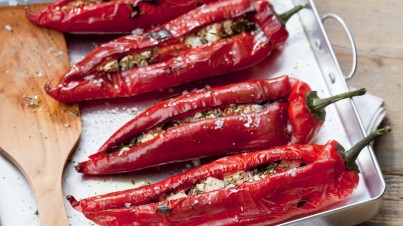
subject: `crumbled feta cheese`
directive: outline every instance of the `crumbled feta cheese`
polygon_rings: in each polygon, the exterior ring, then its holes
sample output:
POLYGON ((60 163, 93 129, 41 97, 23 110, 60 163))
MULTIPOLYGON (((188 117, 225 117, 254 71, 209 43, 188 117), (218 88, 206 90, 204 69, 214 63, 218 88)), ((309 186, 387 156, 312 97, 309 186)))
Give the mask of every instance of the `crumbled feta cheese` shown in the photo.
POLYGON ((201 112, 196 112, 198 113, 195 113, 193 117, 194 119, 198 119, 202 117, 203 116, 201 112))
POLYGON ((197 35, 190 35, 186 37, 184 41, 185 43, 186 44, 192 46, 194 49, 194 47, 198 47, 203 45, 201 38, 196 36, 197 35))
POLYGON ((187 196, 184 190, 179 191, 178 193, 167 196, 166 200, 171 200, 178 199, 183 197, 187 197, 187 196))
POLYGON ((205 182, 205 192, 213 191, 219 189, 224 188, 224 181, 213 177, 208 177, 205 182))

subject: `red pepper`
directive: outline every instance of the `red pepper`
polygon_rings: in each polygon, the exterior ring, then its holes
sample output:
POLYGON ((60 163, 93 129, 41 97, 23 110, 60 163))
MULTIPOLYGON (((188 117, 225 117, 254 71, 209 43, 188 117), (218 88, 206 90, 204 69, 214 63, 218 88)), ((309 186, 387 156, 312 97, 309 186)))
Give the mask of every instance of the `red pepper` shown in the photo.
POLYGON ((208 77, 220 75, 252 66, 270 55, 273 49, 283 44, 289 35, 283 23, 294 13, 303 7, 299 6, 290 12, 279 16, 270 9, 271 5, 266 1, 257 1, 252 3, 248 0, 227 0, 213 3, 195 9, 161 26, 157 27, 142 35, 130 35, 122 37, 102 45, 91 52, 84 59, 73 66, 70 71, 66 73, 57 86, 51 87, 48 83, 45 88, 48 94, 62 102, 67 103, 93 99, 121 97, 132 96, 173 86, 208 77), (169 53, 161 57, 160 51, 169 53))
POLYGON ((216 0, 119 0, 115 1, 99 0, 86 1, 74 0, 57 0, 56 2, 46 7, 43 11, 36 13, 28 10, 26 13, 28 18, 37 25, 63 32, 84 33, 131 33, 133 29, 142 28, 148 28, 154 25, 162 24, 183 14, 203 4, 216 1, 216 0))
POLYGON ((306 83, 284 76, 279 78, 254 80, 193 92, 171 99, 163 101, 151 107, 130 121, 113 134, 103 145, 98 152, 89 157, 88 161, 79 163, 75 168, 80 172, 93 175, 125 172, 168 163, 209 156, 216 156, 245 151, 257 150, 292 143, 306 143, 311 141, 323 123, 325 118, 324 108, 329 104, 341 99, 364 94, 365 89, 338 95, 327 99, 319 99, 306 83))
POLYGON ((360 151, 377 136, 384 135, 390 132, 390 127, 385 127, 369 135, 346 152, 337 141, 330 141, 324 145, 312 144, 283 146, 266 150, 241 154, 225 157, 156 183, 124 191, 116 192, 89 198, 78 201, 72 196, 67 197, 73 207, 98 224, 105 225, 197 225, 205 224, 216 225, 254 224, 269 225, 280 223, 292 217, 317 211, 346 198, 352 193, 359 181, 358 168, 355 161, 360 151), (212 182, 216 183, 216 187, 208 187, 212 182))

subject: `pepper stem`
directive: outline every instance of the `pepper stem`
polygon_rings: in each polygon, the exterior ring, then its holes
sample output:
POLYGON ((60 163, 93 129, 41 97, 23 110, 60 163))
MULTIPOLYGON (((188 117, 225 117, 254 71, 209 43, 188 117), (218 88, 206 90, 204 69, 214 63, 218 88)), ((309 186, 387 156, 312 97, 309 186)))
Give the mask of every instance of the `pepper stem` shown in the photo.
POLYGON ((279 14, 275 11, 273 6, 271 5, 269 6, 271 10, 276 17, 280 22, 281 24, 285 25, 287 22, 291 17, 302 9, 306 7, 302 5, 298 5, 291 9, 291 10, 284 12, 286 13, 279 14))
POLYGON ((357 143, 349 150, 345 152, 345 157, 344 159, 346 167, 351 170, 357 170, 358 168, 355 163, 356 160, 358 156, 362 149, 366 146, 377 137, 380 136, 385 135, 392 131, 390 126, 386 126, 386 127, 374 131, 366 137, 357 143))
POLYGON ((361 89, 344 93, 333 96, 328 98, 324 98, 322 99, 317 96, 317 92, 316 91, 312 91, 306 94, 305 99, 306 97, 306 101, 307 107, 311 113, 318 121, 322 121, 322 123, 325 119, 326 113, 324 110, 327 106, 338 101, 356 96, 360 96, 365 94, 367 89, 363 88, 361 89))

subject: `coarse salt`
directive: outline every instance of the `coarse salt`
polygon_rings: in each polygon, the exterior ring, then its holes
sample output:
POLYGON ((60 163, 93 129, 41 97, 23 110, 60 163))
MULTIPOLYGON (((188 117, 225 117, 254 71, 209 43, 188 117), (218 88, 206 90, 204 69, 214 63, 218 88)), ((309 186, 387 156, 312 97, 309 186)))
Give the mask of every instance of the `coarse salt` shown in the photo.
POLYGON ((7 31, 12 32, 13 30, 12 26, 8 24, 3 27, 7 30, 7 31))
POLYGON ((249 128, 250 127, 252 123, 252 119, 250 115, 247 115, 247 123, 244 124, 245 127, 249 128))
POLYGON ((54 55, 57 57, 58 57, 62 56, 64 52, 63 51, 59 51, 54 55))
POLYGON ((224 120, 223 119, 219 119, 215 121, 215 129, 219 129, 222 128, 223 124, 224 124, 224 120))
POLYGON ((44 72, 42 71, 38 71, 37 74, 38 77, 43 77, 44 76, 44 72))
POLYGON ((200 164, 200 159, 193 159, 192 162, 194 167, 198 167, 200 164))

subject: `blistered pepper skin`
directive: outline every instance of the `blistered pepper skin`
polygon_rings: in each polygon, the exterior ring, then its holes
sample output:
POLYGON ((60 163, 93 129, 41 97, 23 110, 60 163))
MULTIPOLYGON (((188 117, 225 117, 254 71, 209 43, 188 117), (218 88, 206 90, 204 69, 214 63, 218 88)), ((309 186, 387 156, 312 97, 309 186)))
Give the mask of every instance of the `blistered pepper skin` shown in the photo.
MULTIPOLYGON (((265 101, 275 101, 281 99, 286 99, 289 97, 292 87, 290 80, 286 75, 281 77, 270 79, 264 79, 245 82, 214 88, 208 90, 204 89, 186 94, 160 102, 152 106, 125 124, 110 137, 102 146, 96 154, 90 156, 91 159, 105 154, 112 147, 117 146, 121 143, 134 137, 144 131, 151 128, 156 125, 166 123, 204 109, 209 109, 222 106, 227 106, 231 104, 254 103, 265 101)), ((223 127, 228 125, 223 123, 223 127)), ((289 100, 291 103, 294 99, 289 100)))
POLYGON ((314 110, 313 99, 307 97, 313 93, 308 84, 300 80, 286 76, 276 78, 253 80, 210 89, 205 89, 193 92, 160 102, 149 108, 128 122, 115 132, 100 148, 96 153, 89 156, 89 160, 79 163, 76 167, 77 171, 89 175, 95 175, 119 173, 132 171, 164 164, 211 156, 218 156, 273 147, 288 144, 304 144, 312 141, 324 122, 324 117, 319 119, 315 117, 316 113, 326 113, 323 109, 330 103, 334 103, 333 98, 338 100, 366 93, 349 92, 326 99, 328 103, 314 110), (177 120, 189 117, 193 118, 195 113, 202 114, 203 111, 214 109, 224 109, 231 105, 255 104, 264 103, 259 110, 246 113, 241 113, 197 120, 171 127, 166 125, 177 120), (165 128, 145 142, 133 144, 132 146, 127 146, 128 142, 143 133, 156 127, 165 128))
POLYGON ((85 174, 110 174, 120 172, 125 172, 157 165, 204 157, 236 153, 242 150, 247 150, 260 149, 269 145, 274 146, 281 145, 288 142, 289 138, 286 126, 287 124, 287 115, 288 103, 275 103, 257 113, 251 113, 243 115, 228 116, 221 119, 214 119, 204 120, 175 128, 169 129, 165 132, 161 133, 158 138, 150 142, 137 145, 128 151, 122 152, 117 151, 97 158, 93 158, 89 161, 80 163, 77 167, 78 171, 85 174), (206 144, 211 144, 207 148, 206 144))
POLYGON ((79 33, 130 33, 135 29, 141 28, 143 29, 166 22, 175 18, 178 16, 206 3, 215 2, 212 0, 167 0, 149 1, 129 0, 107 1, 100 1, 96 3, 72 6, 78 0, 57 0, 56 2, 48 6, 40 12, 33 12, 28 10, 26 13, 29 20, 38 25, 47 28, 57 30, 62 32, 79 33))
POLYGON ((110 137, 104 144, 97 153, 90 156, 88 161, 79 163, 76 167, 77 171, 89 175, 109 174, 126 172, 163 164, 210 156, 216 156, 234 153, 247 150, 257 150, 290 143, 293 136, 301 139, 292 142, 302 143, 313 138, 316 133, 297 134, 304 131, 295 130, 291 125, 298 124, 299 118, 289 118, 295 114, 302 111, 299 117, 307 118, 311 117, 314 123, 306 124, 315 132, 320 128, 323 122, 315 120, 308 110, 293 107, 297 102, 306 101, 299 99, 311 90, 306 83, 295 79, 290 79, 286 76, 276 78, 248 81, 215 88, 193 92, 161 102, 151 107, 127 123, 110 137), (225 116, 218 118, 200 120, 166 130, 153 139, 141 144, 136 145, 123 152, 117 151, 109 153, 112 148, 155 126, 188 116, 194 113, 206 109, 219 108, 233 104, 266 102, 273 102, 259 111, 245 114, 225 116), (296 89, 295 86, 306 87, 303 89, 296 89))
POLYGON ((71 70, 64 75, 56 86, 46 85, 45 89, 48 94, 63 103, 69 103, 95 99, 126 97, 166 88, 209 77, 221 75, 249 67, 261 61, 270 55, 273 49, 284 44, 288 36, 285 26, 279 22, 269 7, 270 3, 266 1, 257 1, 252 3, 248 0, 235 0, 233 1, 223 1, 212 3, 183 15, 142 35, 128 35, 102 45, 91 52, 83 60, 72 66, 71 70), (129 54, 138 53, 147 49, 174 44, 178 44, 180 39, 194 30, 206 25, 232 18, 236 18, 251 13, 253 22, 260 27, 262 31, 246 31, 240 34, 213 42, 207 45, 181 50, 178 56, 165 59, 162 61, 124 71, 113 72, 97 71, 97 67, 103 64, 109 59, 116 59, 129 54))
POLYGON ((337 149, 338 143, 332 140, 325 145, 291 145, 260 151, 240 154, 223 158, 153 184, 137 188, 84 199, 77 202, 73 197, 69 197, 72 206, 83 213, 86 217, 101 225, 194 225, 207 224, 234 225, 245 224, 271 225, 279 223, 292 217, 316 211, 348 197, 357 185, 359 180, 358 173, 347 169, 337 149), (235 187, 216 190, 197 195, 192 195, 172 200, 158 202, 153 201, 160 195, 168 192, 172 189, 182 189, 208 177, 218 177, 224 173, 250 169, 266 163, 285 159, 302 161, 306 165, 296 168, 256 181, 242 184, 235 187))

